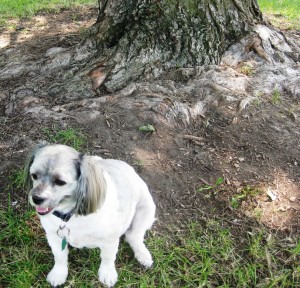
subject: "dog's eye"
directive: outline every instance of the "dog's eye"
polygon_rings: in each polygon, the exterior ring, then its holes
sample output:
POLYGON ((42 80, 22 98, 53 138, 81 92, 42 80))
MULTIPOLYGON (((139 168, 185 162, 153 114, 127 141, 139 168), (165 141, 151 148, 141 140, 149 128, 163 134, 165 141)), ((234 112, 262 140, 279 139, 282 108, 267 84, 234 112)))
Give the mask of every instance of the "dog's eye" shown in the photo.
POLYGON ((62 186, 66 184, 66 182, 60 179, 55 179, 54 182, 55 185, 62 186))
POLYGON ((33 173, 32 175, 31 173, 31 176, 33 180, 37 180, 38 177, 37 174, 33 173))

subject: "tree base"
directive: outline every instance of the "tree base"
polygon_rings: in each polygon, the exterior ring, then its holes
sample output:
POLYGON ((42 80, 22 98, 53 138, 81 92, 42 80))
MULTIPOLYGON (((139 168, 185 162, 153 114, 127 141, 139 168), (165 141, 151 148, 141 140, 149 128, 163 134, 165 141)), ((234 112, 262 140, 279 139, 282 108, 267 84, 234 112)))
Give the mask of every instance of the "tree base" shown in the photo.
POLYGON ((298 38, 287 32, 283 34, 265 26, 256 26, 256 33, 231 46, 221 59, 221 65, 205 65, 192 68, 177 68, 158 73, 158 77, 133 81, 118 92, 110 93, 109 85, 115 81, 121 86, 130 80, 121 78, 122 72, 113 75, 120 75, 101 85, 96 91, 92 91, 91 76, 90 71, 99 64, 93 49, 94 44, 90 39, 71 49, 50 48, 44 57, 34 62, 25 60, 9 63, 2 69, 0 76, 2 83, 13 83, 11 93, 2 97, 5 108, 2 115, 11 116, 21 113, 30 113, 57 118, 72 117, 76 110, 81 111, 96 111, 105 105, 116 105, 133 113, 140 116, 141 121, 156 124, 164 124, 170 126, 186 126, 199 119, 205 121, 208 111, 229 107, 234 119, 248 104, 260 101, 270 101, 275 93, 296 99, 300 98, 300 86, 299 63, 300 47, 298 38), (268 58, 261 56, 255 51, 248 51, 244 49, 252 42, 254 37, 259 37, 263 48, 268 58), (36 77, 37 67, 42 67, 39 71, 39 77, 36 77), (41 78, 45 84, 40 86, 41 78))

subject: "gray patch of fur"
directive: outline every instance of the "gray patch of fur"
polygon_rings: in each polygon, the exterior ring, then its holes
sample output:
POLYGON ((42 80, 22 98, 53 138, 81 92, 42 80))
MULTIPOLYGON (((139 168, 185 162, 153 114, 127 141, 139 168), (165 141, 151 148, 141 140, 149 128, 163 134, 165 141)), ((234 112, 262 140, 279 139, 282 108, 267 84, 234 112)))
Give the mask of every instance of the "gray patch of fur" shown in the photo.
POLYGON ((75 214, 80 215, 87 215, 96 212, 103 203, 105 198, 106 190, 106 184, 105 180, 103 176, 103 172, 97 164, 97 161, 93 157, 89 156, 84 156, 82 161, 80 165, 80 176, 78 182, 78 188, 76 192, 76 205, 74 211, 75 214))
POLYGON ((35 146, 31 153, 27 158, 25 163, 24 172, 24 182, 26 189, 27 193, 32 187, 32 181, 30 173, 30 168, 33 162, 35 157, 42 147, 43 148, 49 144, 48 142, 44 141, 41 142, 35 146))

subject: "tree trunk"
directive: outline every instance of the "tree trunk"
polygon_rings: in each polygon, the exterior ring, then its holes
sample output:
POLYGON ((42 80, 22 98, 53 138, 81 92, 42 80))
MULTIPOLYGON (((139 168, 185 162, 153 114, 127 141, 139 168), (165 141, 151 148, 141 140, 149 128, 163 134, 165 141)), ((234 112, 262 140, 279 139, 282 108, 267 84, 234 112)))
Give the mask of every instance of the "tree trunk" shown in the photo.
MULTIPOLYGON (((99 0, 99 15, 95 26, 93 38, 97 47, 99 63, 98 67, 104 65, 104 72, 106 77, 105 86, 111 92, 122 88, 132 81, 142 77, 158 77, 164 71, 171 68, 192 67, 205 64, 218 64, 221 56, 228 47, 250 31, 253 25, 263 20, 256 0, 142 0, 99 0)), ((95 90, 102 80, 95 84, 95 90)))

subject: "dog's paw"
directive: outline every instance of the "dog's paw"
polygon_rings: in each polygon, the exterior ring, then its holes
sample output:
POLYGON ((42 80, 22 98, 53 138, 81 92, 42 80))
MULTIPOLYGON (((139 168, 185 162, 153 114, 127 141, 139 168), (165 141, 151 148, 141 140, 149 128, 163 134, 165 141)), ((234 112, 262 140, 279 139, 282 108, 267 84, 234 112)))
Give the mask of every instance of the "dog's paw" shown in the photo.
POLYGON ((117 271, 116 271, 115 267, 109 267, 104 265, 100 265, 99 274, 99 279, 101 283, 109 287, 112 287, 116 284, 118 277, 117 271))
POLYGON ((139 262, 142 265, 146 268, 150 268, 152 266, 153 262, 152 257, 150 253, 147 249, 143 249, 136 253, 135 252, 135 257, 139 262))
POLYGON ((51 270, 47 276, 47 281, 54 287, 55 287, 62 284, 66 281, 68 273, 68 269, 63 267, 56 267, 54 266, 52 270, 51 270))

